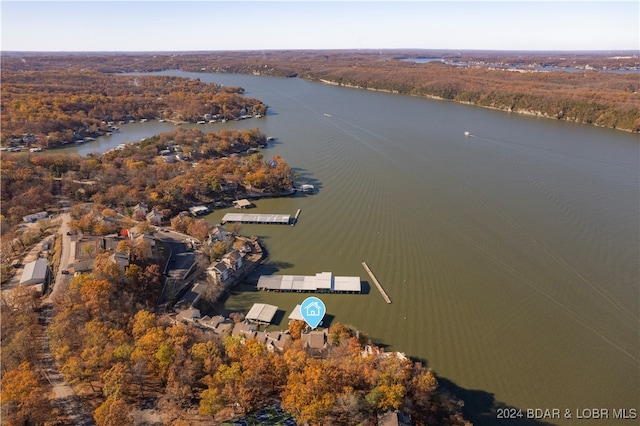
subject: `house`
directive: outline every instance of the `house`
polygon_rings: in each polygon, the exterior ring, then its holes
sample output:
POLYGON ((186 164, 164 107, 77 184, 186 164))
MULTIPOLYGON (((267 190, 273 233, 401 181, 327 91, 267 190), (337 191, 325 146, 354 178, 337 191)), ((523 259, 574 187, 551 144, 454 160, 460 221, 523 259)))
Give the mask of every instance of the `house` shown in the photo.
POLYGON ((27 286, 35 286, 41 291, 45 288, 50 276, 50 269, 47 261, 39 258, 34 261, 27 263, 24 267, 22 276, 20 280, 20 285, 27 286))
POLYGON ((226 285, 226 283, 229 279, 231 277, 232 271, 226 263, 221 261, 214 264, 206 270, 211 275, 217 283, 221 283, 226 285))
POLYGON ((255 337, 255 333, 257 332, 257 327, 253 324, 243 322, 241 323, 236 323, 231 334, 233 337, 238 335, 251 338, 255 337))
POLYGON ((176 155, 172 154, 169 154, 165 155, 161 155, 162 160, 163 160, 167 163, 174 163, 178 160, 177 159, 176 155))
POLYGON ((234 323, 229 319, 221 315, 219 315, 211 318, 207 316, 203 317, 197 321, 197 324, 210 330, 217 335, 220 336, 230 335, 234 327, 234 323))
POLYGON ((316 331, 310 331, 302 332, 301 337, 301 341, 304 347, 310 349, 316 350, 320 350, 328 348, 328 334, 327 330, 320 330, 316 331))
POLYGON ((232 174, 226 174, 224 175, 223 176, 223 183, 220 184, 220 187, 221 191, 229 192, 233 192, 237 190, 239 186, 239 183, 240 177, 232 174))
POLYGON ((277 332, 266 332, 267 342, 267 349, 271 352, 276 350, 283 351, 287 342, 291 341, 291 335, 285 332, 277 332))
POLYGON ((163 222, 164 217, 162 213, 158 210, 154 208, 151 212, 146 215, 146 220, 150 223, 155 226, 161 226, 163 222))
POLYGON ((133 217, 137 220, 144 220, 149 210, 147 205, 143 203, 137 203, 133 208, 133 217))
POLYGON ((176 318, 181 321, 184 322, 188 321, 189 322, 194 322, 201 317, 200 311, 198 309, 194 308, 190 308, 190 309, 183 310, 178 313, 176 318))
POLYGON ((147 234, 136 236, 134 246, 145 259, 149 259, 154 258, 154 255, 156 247, 156 241, 153 235, 147 234))
POLYGON ((113 262, 117 264, 121 272, 124 273, 126 269, 129 265, 130 264, 129 259, 129 255, 124 253, 118 252, 114 252, 110 257, 113 262))
POLYGON ((234 250, 224 255, 222 260, 232 269, 236 271, 242 267, 245 254, 237 250, 234 250))
POLYGON ((230 239, 233 239, 233 234, 218 223, 212 230, 209 236, 210 244, 214 244, 217 240, 225 243, 230 241, 230 239))
POLYGON ((409 415, 401 411, 389 411, 378 416, 378 426, 412 426, 413 424, 409 415))
POLYGON ((43 211, 32 214, 28 215, 27 215, 23 217, 23 221, 27 223, 32 223, 37 221, 38 220, 46 218, 49 216, 48 212, 44 211, 43 211))

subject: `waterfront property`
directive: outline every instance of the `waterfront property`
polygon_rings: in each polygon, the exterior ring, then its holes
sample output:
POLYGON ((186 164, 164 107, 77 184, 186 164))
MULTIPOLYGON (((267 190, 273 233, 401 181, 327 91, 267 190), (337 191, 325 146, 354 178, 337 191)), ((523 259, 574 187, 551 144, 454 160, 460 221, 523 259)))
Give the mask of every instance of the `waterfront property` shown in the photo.
POLYGON ((291 219, 291 215, 277 214, 254 214, 232 213, 228 213, 223 216, 222 223, 223 224, 230 222, 234 222, 252 224, 282 224, 286 225, 290 223, 291 219))
POLYGON ((278 276, 274 275, 260 277, 257 286, 259 290, 286 292, 305 292, 328 293, 361 293, 361 283, 359 277, 333 276, 331 272, 322 272, 313 276, 285 275, 278 276))

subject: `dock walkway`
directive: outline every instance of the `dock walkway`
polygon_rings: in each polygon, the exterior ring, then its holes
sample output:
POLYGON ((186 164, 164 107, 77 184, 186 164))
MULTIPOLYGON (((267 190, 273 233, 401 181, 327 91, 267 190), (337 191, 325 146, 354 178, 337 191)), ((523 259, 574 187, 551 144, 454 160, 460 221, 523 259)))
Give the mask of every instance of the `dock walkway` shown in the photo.
POLYGON ((380 284, 375 276, 369 267, 366 262, 362 262, 362 265, 378 289, 383 298, 386 302, 386 303, 390 304, 392 303, 390 298, 389 297, 386 293, 381 284, 380 284))

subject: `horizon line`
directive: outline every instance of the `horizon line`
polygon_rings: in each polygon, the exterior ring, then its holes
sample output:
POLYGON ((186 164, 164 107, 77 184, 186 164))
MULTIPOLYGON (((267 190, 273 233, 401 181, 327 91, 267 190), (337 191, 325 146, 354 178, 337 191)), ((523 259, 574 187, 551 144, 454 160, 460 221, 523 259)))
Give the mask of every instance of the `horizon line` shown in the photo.
POLYGON ((116 54, 137 54, 168 53, 177 54, 213 53, 254 52, 273 52, 296 51, 303 52, 314 51, 318 52, 323 51, 343 52, 352 51, 377 51, 381 52, 402 51, 451 52, 521 52, 571 53, 573 52, 588 53, 595 53, 618 52, 634 53, 640 56, 640 50, 636 49, 622 48, 598 49, 511 49, 489 48, 417 48, 413 47, 381 48, 375 48, 272 48, 209 50, 200 49, 194 50, 0 50, 0 55, 24 53, 53 54, 99 54, 103 53, 116 54))

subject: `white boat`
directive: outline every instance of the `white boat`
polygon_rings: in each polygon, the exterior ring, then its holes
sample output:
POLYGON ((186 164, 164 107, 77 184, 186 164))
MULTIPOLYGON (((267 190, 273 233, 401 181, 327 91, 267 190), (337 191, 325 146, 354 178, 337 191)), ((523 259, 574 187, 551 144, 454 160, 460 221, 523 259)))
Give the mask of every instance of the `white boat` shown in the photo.
POLYGON ((464 135, 468 137, 469 136, 471 136, 471 133, 469 131, 465 131, 464 134, 464 135))
POLYGON ((315 192, 315 188, 313 185, 307 184, 305 184, 301 186, 301 191, 305 193, 311 193, 315 192))
POLYGON ((324 116, 329 117, 333 117, 331 115, 327 113, 323 113, 324 116))

